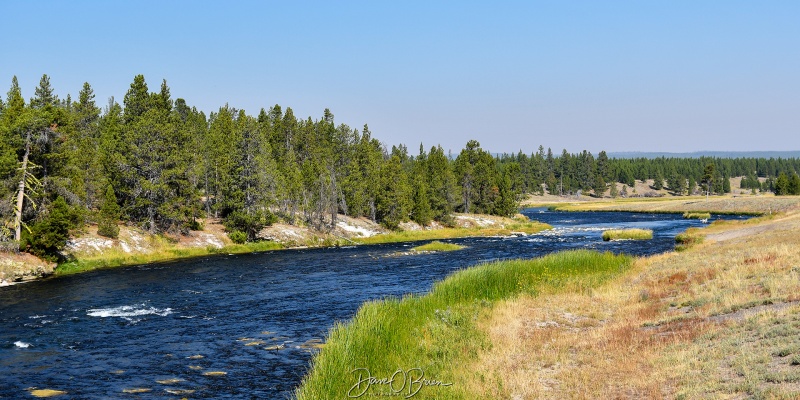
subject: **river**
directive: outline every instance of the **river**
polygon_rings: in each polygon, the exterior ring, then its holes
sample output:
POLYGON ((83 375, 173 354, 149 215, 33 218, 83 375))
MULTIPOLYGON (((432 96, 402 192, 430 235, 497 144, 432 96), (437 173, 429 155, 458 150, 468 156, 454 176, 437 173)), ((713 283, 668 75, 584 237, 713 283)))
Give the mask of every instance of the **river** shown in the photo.
POLYGON ((335 321, 347 321, 364 301, 427 291, 434 282, 461 268, 496 259, 529 258, 564 249, 586 248, 645 256, 672 250, 675 235, 690 227, 703 225, 699 220, 685 220, 675 214, 552 212, 542 209, 523 210, 532 219, 551 224, 554 229, 525 237, 447 239, 468 247, 460 251, 417 255, 402 254, 415 244, 408 243, 321 249, 287 250, 235 256, 215 256, 176 262, 101 270, 0 288, 0 398, 19 398, 27 395, 26 390, 33 387, 67 391, 67 398, 101 398, 136 397, 122 392, 126 389, 151 389, 142 397, 168 397, 180 393, 202 398, 289 398, 307 370, 314 348, 310 345, 323 338, 335 321), (603 242, 600 235, 607 228, 652 228, 655 237, 648 241, 603 242), (226 373, 209 376, 202 374, 211 370, 226 373))

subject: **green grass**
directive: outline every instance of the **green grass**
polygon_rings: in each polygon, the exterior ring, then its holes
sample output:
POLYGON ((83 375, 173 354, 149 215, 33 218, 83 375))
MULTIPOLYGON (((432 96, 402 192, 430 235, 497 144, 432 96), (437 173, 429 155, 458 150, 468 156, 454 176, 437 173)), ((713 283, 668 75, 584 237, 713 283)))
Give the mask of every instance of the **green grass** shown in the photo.
POLYGON ((684 219, 709 219, 711 216, 711 214, 707 212, 686 212, 682 215, 684 219))
POLYGON ((364 398, 389 395, 405 397, 418 390, 412 397, 416 399, 463 399, 472 397, 463 382, 482 378, 466 368, 481 352, 489 350, 490 343, 485 333, 478 328, 478 321, 489 313, 497 302, 524 294, 536 295, 542 291, 586 291, 620 274, 630 266, 632 259, 627 256, 579 250, 549 255, 538 259, 505 261, 485 264, 459 271, 434 285, 430 293, 422 296, 407 296, 401 299, 393 298, 365 303, 350 322, 337 324, 330 330, 325 347, 314 357, 311 370, 296 393, 297 399, 323 399, 344 398, 364 391, 364 398), (395 390, 401 386, 405 374, 409 379, 419 377, 419 371, 424 372, 424 378, 454 385, 422 387, 406 383, 402 390, 394 391, 388 385, 374 384, 369 388, 357 386, 359 373, 366 377, 367 372, 377 379, 390 378, 398 371, 405 371, 396 375, 395 390))
POLYGON ((523 232, 529 234, 552 228, 550 225, 533 221, 531 222, 518 222, 506 225, 506 228, 448 228, 427 230, 407 231, 400 231, 377 235, 365 238, 361 238, 353 239, 353 242, 361 244, 376 244, 417 241, 467 237, 488 236, 504 236, 508 235, 512 232, 523 232))
POLYGON ((55 275, 68 275, 98 269, 171 261, 188 258, 198 257, 216 254, 241 254, 281 249, 282 247, 279 243, 268 241, 252 242, 241 244, 234 244, 220 248, 213 247, 179 248, 160 248, 148 253, 134 254, 126 253, 120 249, 106 249, 100 256, 81 257, 58 265, 55 271, 55 275))
POLYGON ((629 229, 619 230, 615 229, 613 230, 607 230, 602 233, 602 238, 604 241, 617 240, 647 240, 652 239, 653 235, 653 231, 648 229, 629 229))
POLYGON ((411 249, 411 251, 422 252, 434 252, 453 251, 462 249, 465 247, 460 245, 451 243, 447 243, 439 241, 434 241, 423 245, 417 246, 411 249))

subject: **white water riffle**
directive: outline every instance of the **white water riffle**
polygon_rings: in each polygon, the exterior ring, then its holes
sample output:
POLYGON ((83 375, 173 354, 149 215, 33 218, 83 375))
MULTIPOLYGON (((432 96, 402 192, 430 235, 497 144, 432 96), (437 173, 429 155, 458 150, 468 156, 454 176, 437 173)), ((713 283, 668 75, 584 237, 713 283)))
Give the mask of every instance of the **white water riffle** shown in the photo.
POLYGON ((89 316, 105 318, 112 317, 119 317, 132 322, 132 317, 136 317, 150 315, 166 316, 172 314, 172 308, 167 308, 161 309, 153 307, 148 307, 144 304, 140 304, 138 305, 130 305, 108 308, 91 309, 87 310, 87 315, 89 316))

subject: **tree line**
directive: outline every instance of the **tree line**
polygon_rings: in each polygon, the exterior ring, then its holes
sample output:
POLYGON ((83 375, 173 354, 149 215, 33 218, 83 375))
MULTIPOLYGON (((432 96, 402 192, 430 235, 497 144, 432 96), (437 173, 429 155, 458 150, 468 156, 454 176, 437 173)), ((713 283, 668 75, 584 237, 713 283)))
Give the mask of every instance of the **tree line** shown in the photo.
POLYGON ((387 147, 372 135, 366 123, 361 129, 335 123, 333 113, 326 109, 318 119, 296 117, 291 109, 275 105, 252 115, 226 104, 208 115, 188 105, 183 98, 173 99, 166 81, 152 92, 142 74, 135 77, 121 103, 112 98, 100 109, 90 84, 85 82, 76 99, 56 97, 48 76, 44 74, 32 98, 25 102, 15 76, 5 99, 0 101, 0 242, 7 249, 18 247, 42 256, 54 255, 66 240, 69 231, 89 223, 97 224, 99 234, 116 238, 120 221, 157 233, 182 234, 201 229, 203 217, 221 218, 230 235, 238 241, 256 240, 260 229, 277 221, 308 225, 321 230, 335 228, 338 214, 368 218, 393 229, 408 219, 427 226, 432 220, 450 226, 453 212, 483 213, 508 216, 516 213, 518 200, 524 194, 573 194, 579 191, 622 196, 610 182, 620 182, 632 187, 635 179, 654 179, 679 194, 691 194, 693 185, 723 186, 727 176, 746 176, 745 183, 759 182, 759 189, 789 194, 800 165, 796 159, 609 159, 604 152, 553 155, 551 149, 525 154, 494 156, 482 148, 478 142, 470 139, 458 154, 446 153, 441 146, 421 147, 412 155, 404 144, 387 147), (707 165, 714 166, 710 179, 705 172, 707 165), (770 177, 766 188, 757 177, 770 177))

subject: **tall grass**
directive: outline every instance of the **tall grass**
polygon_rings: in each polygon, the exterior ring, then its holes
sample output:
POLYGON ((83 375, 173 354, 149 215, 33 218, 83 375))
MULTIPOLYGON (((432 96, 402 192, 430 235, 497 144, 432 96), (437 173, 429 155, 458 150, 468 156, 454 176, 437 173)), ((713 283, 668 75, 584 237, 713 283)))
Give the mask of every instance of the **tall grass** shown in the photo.
POLYGON ((684 219, 699 219, 704 220, 702 219, 708 220, 711 216, 711 214, 707 212, 686 212, 682 215, 684 219))
POLYGON ((702 236, 697 228, 689 228, 684 232, 679 234, 675 236, 676 247, 676 251, 683 251, 687 250, 692 247, 701 243, 704 241, 704 236, 702 236))
POLYGON ((604 241, 617 240, 647 240, 652 239, 653 235, 653 231, 648 229, 630 229, 618 230, 607 230, 602 233, 602 238, 604 241))
POLYGON ((68 275, 97 269, 124 266, 170 261, 216 254, 240 254, 281 249, 283 247, 278 243, 270 241, 250 242, 242 244, 234 244, 219 248, 211 246, 207 247, 177 248, 166 245, 160 246, 148 253, 127 253, 120 249, 106 249, 100 255, 80 257, 58 265, 55 271, 55 275, 68 275))
POLYGON ((631 257, 579 250, 549 255, 538 259, 495 262, 462 270, 435 284, 431 292, 423 296, 407 296, 401 299, 393 298, 365 303, 349 323, 338 323, 331 329, 324 349, 314 357, 312 369, 296 392, 298 399, 324 399, 343 398, 363 392, 363 396, 411 396, 416 399, 454 399, 469 398, 468 389, 462 383, 472 379, 481 379, 463 367, 491 346, 486 334, 478 328, 478 321, 487 316, 497 302, 525 294, 535 295, 542 291, 585 291, 621 273, 631 265, 631 257), (392 386, 378 383, 358 385, 359 374, 364 378, 389 379, 395 374, 395 381, 392 386), (422 386, 412 382, 420 373, 424 373, 424 379, 449 385, 422 386))
POLYGON ((411 249, 412 251, 423 252, 430 252, 453 251, 462 249, 465 247, 460 245, 452 243, 447 243, 439 241, 434 241, 423 245, 417 246, 411 249))

